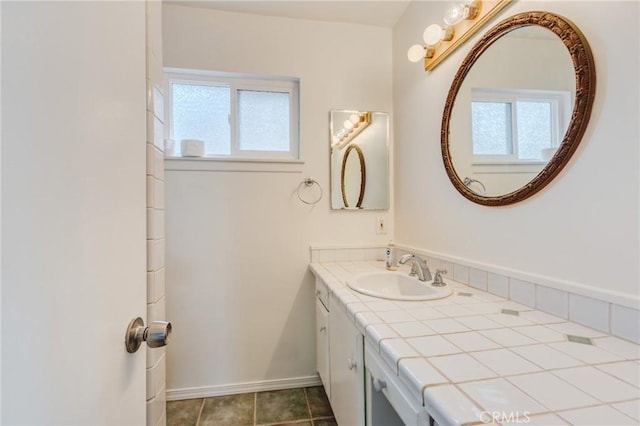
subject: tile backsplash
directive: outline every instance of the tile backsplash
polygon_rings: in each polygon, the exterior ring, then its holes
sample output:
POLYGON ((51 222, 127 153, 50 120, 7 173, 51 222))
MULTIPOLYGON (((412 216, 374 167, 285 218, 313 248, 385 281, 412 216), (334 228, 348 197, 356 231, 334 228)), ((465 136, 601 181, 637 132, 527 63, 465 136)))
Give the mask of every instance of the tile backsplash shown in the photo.
MULTIPOLYGON (((456 281, 507 299, 574 322, 640 344, 640 310, 626 306, 601 300, 554 288, 550 286, 510 276, 507 271, 503 274, 459 263, 455 263, 410 249, 410 251, 425 257, 433 274, 438 269, 447 270, 447 276, 456 281)), ((385 261, 385 246, 355 246, 325 247, 310 247, 311 262, 370 261, 385 261)), ((397 245, 394 249, 394 256, 396 260, 409 250, 397 245)))

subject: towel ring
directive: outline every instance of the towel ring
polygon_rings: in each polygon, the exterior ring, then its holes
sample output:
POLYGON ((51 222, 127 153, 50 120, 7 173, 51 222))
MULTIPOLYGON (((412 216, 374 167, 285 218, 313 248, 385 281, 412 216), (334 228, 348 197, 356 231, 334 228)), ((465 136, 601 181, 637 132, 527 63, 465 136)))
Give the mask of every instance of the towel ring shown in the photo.
POLYGON ((308 177, 303 180, 297 187, 296 193, 298 197, 303 203, 311 205, 318 203, 321 199, 323 195, 323 190, 319 183, 312 178, 308 177), (311 201, 306 200, 300 195, 300 191, 302 187, 308 188, 314 185, 317 185, 319 192, 319 196, 315 200, 311 201))
MULTIPOLYGON (((486 191, 486 188, 483 183, 478 180, 467 177, 465 177, 463 181, 464 185, 468 187, 473 191, 472 187, 470 186, 474 183, 477 183, 481 188, 482 186, 483 193, 479 195, 485 195, 486 191)), ((474 191, 475 192, 477 193, 477 191, 474 191)))

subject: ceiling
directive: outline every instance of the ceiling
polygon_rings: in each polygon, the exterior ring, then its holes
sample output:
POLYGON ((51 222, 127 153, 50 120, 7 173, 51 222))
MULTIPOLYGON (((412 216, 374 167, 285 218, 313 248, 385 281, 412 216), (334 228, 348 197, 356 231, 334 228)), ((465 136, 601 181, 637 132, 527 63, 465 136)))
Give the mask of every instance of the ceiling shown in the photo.
POLYGON ((411 0, 261 0, 236 0, 232 1, 204 0, 164 0, 164 3, 186 6, 206 8, 234 12, 255 14, 268 16, 350 23, 386 27, 393 27, 405 11, 411 0))

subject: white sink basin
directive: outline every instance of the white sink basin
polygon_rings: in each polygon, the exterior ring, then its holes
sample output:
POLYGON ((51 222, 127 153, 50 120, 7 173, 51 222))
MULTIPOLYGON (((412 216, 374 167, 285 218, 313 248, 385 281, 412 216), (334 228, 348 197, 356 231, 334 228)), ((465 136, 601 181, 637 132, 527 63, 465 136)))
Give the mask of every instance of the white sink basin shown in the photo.
POLYGON ((375 297, 396 300, 430 300, 443 298, 451 295, 452 291, 451 287, 447 285, 440 287, 435 287, 431 285, 432 281, 420 282, 417 277, 409 277, 406 272, 390 271, 378 271, 374 272, 364 273, 347 280, 347 286, 360 293, 375 297))

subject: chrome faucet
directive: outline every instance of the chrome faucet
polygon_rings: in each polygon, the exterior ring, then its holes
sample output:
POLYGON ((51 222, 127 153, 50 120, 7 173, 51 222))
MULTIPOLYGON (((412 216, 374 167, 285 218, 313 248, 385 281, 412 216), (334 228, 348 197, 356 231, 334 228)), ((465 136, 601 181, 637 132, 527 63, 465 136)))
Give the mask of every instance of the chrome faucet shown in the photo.
POLYGON ((398 264, 404 264, 408 262, 412 265, 412 269, 410 275, 417 275, 420 281, 432 281, 432 276, 430 271, 425 260, 413 254, 405 254, 399 259, 398 264))

